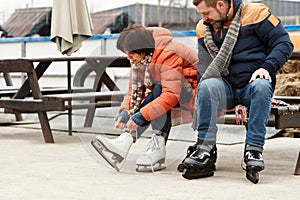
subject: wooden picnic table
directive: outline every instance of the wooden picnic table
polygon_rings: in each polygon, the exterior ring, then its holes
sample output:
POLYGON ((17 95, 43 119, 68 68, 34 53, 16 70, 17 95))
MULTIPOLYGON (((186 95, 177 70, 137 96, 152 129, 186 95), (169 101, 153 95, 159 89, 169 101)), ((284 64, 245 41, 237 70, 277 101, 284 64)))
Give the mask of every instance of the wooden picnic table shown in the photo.
MULTIPOLYGON (((48 142, 53 143, 54 141, 48 119, 47 115, 47 111, 53 111, 57 110, 60 111, 64 109, 68 110, 68 116, 69 134, 72 134, 72 113, 71 96, 59 96, 59 98, 53 98, 55 91, 51 91, 52 98, 48 98, 42 94, 38 81, 52 64, 58 62, 67 62, 67 90, 64 90, 64 93, 71 94, 73 90, 71 82, 71 71, 72 63, 78 61, 84 61, 88 63, 90 67, 92 67, 96 74, 93 87, 89 92, 100 92, 102 83, 106 85, 109 90, 119 90, 115 82, 111 80, 105 70, 108 67, 126 67, 130 66, 126 57, 106 56, 101 56, 97 57, 70 57, 48 58, 27 58, 5 59, 0 59, 0 72, 7 74, 14 72, 22 72, 27 73, 27 78, 20 88, 14 92, 11 99, 0 99, 0 106, 10 113, 35 112, 38 114, 45 141, 48 142), (65 106, 63 99, 69 103, 69 106, 65 106), (28 96, 33 97, 28 99, 28 96)), ((92 100, 90 101, 94 106, 96 101, 101 101, 105 96, 105 100, 113 95, 121 96, 125 94, 116 93, 93 93, 97 98, 91 99, 89 94, 85 92, 81 95, 92 100)), ((94 114, 94 110, 93 106, 87 106, 89 116, 94 114)), ((102 104, 97 104, 98 107, 102 107, 114 105, 114 103, 106 103, 102 104)), ((7 93, 13 93, 10 89, 7 93)), ((57 90, 60 94, 61 95, 61 91, 57 90)), ((77 97, 80 94, 76 93, 77 97)))

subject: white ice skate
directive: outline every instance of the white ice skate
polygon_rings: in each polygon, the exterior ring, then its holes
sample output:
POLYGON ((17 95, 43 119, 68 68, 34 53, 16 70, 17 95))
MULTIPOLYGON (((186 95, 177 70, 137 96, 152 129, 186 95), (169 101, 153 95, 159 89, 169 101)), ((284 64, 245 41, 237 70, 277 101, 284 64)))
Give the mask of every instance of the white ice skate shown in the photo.
POLYGON ((165 140, 163 136, 158 136, 154 133, 148 145, 146 152, 141 155, 141 156, 137 158, 136 163, 137 166, 136 171, 141 172, 152 172, 164 169, 167 167, 161 165, 165 162, 166 153, 165 142, 165 140))
POLYGON ((126 132, 124 133, 123 133, 118 137, 114 139, 109 139, 105 137, 99 135, 94 138, 91 142, 92 145, 101 156, 114 168, 115 168, 119 173, 120 169, 117 165, 117 164, 122 162, 127 155, 131 146, 133 143, 133 139, 130 133, 126 132), (106 151, 113 155, 110 157, 103 152, 106 151))

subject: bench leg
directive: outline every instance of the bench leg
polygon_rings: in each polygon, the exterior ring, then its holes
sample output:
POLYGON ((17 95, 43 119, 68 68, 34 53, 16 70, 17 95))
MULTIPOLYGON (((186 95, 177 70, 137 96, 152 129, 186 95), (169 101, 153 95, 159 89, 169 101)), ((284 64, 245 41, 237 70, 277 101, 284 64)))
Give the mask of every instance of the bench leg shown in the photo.
MULTIPOLYGON (((9 73, 3 73, 4 78, 7 86, 13 86, 13 82, 11 77, 9 73)), ((15 114, 16 121, 23 121, 22 115, 20 113, 16 113, 18 114, 15 114)))
POLYGON ((40 120, 41 128, 43 133, 44 141, 47 143, 54 143, 54 141, 51 129, 50 127, 48 118, 46 112, 42 111, 40 111, 39 113, 38 111, 39 122, 40 120))
POLYGON ((18 114, 15 114, 16 121, 23 121, 23 119, 22 114, 16 113, 18 114))
POLYGON ((298 156, 298 157, 295 169, 294 175, 300 175, 300 150, 298 156))
POLYGON ((91 127, 92 125, 95 113, 95 109, 97 108, 90 108, 87 110, 86 119, 85 117, 84 127, 91 127))

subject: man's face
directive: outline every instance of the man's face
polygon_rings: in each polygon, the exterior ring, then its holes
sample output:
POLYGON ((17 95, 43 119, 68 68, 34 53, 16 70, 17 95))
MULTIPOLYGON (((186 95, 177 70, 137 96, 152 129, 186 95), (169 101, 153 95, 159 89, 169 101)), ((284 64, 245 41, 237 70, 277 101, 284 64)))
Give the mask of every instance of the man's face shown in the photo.
POLYGON ((204 1, 202 1, 196 6, 198 13, 200 13, 205 24, 209 24, 215 28, 217 29, 221 29, 224 25, 228 18, 227 14, 229 9, 223 1, 218 1, 216 7, 207 7, 204 1))

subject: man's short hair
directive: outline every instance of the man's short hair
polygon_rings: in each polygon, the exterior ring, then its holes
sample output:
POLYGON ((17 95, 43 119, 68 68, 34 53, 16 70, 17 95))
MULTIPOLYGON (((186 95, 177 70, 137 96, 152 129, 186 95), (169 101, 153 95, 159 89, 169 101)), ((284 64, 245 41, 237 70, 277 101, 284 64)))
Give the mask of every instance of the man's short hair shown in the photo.
MULTIPOLYGON (((196 6, 203 1, 205 2, 206 6, 211 7, 216 7, 217 2, 221 0, 193 0, 194 7, 195 6, 196 6)), ((229 6, 231 4, 231 0, 222 0, 220 1, 228 2, 229 6)))

